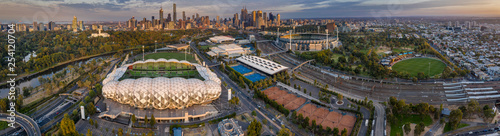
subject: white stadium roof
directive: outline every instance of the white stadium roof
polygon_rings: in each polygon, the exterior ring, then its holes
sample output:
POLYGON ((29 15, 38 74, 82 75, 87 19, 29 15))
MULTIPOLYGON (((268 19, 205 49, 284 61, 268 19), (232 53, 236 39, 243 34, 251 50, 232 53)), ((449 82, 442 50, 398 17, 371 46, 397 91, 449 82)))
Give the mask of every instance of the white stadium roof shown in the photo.
POLYGON ((267 74, 272 75, 284 70, 288 69, 288 67, 286 67, 277 63, 258 57, 254 56, 243 56, 236 59, 237 60, 243 63, 259 70, 267 74))
POLYGON ((186 61, 180 61, 173 59, 165 60, 167 59, 161 59, 155 60, 149 59, 145 61, 138 61, 131 64, 127 64, 111 72, 103 81, 103 94, 106 98, 111 99, 123 104, 128 104, 135 107, 142 108, 169 109, 180 109, 188 107, 194 104, 201 104, 218 98, 221 93, 221 80, 211 70, 198 64, 193 64, 186 61), (152 78, 146 77, 135 79, 125 79, 121 81, 118 81, 124 74, 130 65, 146 63, 155 63, 160 62, 185 63, 195 66, 200 76, 206 80, 204 81, 194 78, 190 79, 186 79, 178 77, 171 78, 161 77, 152 78))
POLYGON ((215 36, 210 38, 209 39, 209 40, 216 43, 220 43, 226 41, 235 41, 235 39, 227 36, 215 36))

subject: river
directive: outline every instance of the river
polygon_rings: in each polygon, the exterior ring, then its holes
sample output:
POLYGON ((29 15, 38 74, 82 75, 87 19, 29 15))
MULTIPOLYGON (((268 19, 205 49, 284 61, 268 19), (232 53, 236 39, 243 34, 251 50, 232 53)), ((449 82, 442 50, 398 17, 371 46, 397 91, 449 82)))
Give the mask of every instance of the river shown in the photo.
MULTIPOLYGON (((86 64, 94 59, 100 59, 98 58, 106 59, 110 57, 112 55, 105 55, 103 56, 99 56, 87 59, 77 61, 73 62, 50 69, 34 76, 30 77, 27 79, 20 81, 17 82, 16 85, 17 88, 21 89, 20 93, 22 94, 22 88, 25 87, 31 87, 35 88, 41 85, 39 79, 37 78, 41 77, 45 78, 50 77, 56 73, 66 69, 69 74, 69 70, 66 68, 70 65, 80 66, 83 62, 84 63, 86 64)), ((9 86, 7 85, 2 85, 4 86, 0 86, 0 98, 5 98, 8 96, 9 90, 9 86)))

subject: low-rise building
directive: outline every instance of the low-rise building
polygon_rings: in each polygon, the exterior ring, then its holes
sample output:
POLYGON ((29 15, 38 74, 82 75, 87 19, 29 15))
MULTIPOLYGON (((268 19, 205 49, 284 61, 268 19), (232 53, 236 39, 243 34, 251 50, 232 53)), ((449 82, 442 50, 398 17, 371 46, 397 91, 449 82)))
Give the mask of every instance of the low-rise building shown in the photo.
POLYGON ((214 36, 216 37, 212 37, 208 39, 213 43, 232 43, 236 40, 235 39, 229 36, 214 36))
POLYGON ((213 57, 219 56, 232 57, 236 57, 244 55, 251 53, 250 48, 244 48, 238 45, 234 44, 227 44, 223 45, 220 45, 216 47, 211 47, 210 50, 212 51, 207 52, 207 54, 213 57))
POLYGON ((220 122, 219 121, 218 128, 219 134, 222 136, 244 136, 244 132, 242 130, 241 126, 239 126, 235 120, 231 118, 232 119, 225 119, 220 122))

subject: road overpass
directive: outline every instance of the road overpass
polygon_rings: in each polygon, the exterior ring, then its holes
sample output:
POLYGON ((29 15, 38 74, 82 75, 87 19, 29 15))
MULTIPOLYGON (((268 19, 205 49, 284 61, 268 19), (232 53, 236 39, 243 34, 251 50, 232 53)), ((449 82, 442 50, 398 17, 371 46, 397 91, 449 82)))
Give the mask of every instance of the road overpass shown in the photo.
MULTIPOLYGON (((15 117, 15 123, 18 124, 27 132, 28 136, 41 136, 41 132, 39 127, 37 123, 34 120, 27 116, 23 114, 15 112, 16 116, 15 117)), ((9 122, 10 120, 6 117, 11 117, 11 115, 6 113, 0 113, 0 120, 9 122)))

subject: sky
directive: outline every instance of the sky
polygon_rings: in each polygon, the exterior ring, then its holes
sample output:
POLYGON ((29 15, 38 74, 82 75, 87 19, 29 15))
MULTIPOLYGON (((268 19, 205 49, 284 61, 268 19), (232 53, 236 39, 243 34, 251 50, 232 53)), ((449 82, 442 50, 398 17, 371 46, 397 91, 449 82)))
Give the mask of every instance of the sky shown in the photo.
POLYGON ((71 21, 75 15, 79 20, 88 21, 125 21, 134 16, 139 19, 146 17, 149 21, 152 15, 159 19, 159 9, 163 7, 165 18, 168 14, 173 12, 172 5, 176 2, 177 8, 177 19, 182 18, 182 11, 186 11, 186 16, 190 17, 197 12, 201 16, 210 16, 211 19, 218 15, 223 18, 232 17, 236 13, 240 14, 243 7, 245 6, 249 12, 256 10, 275 14, 280 13, 282 19, 293 18, 324 18, 347 17, 365 17, 386 18, 406 16, 477 16, 500 17, 500 0, 0 0, 0 23, 21 22, 27 23, 35 21, 39 22, 58 21, 71 21))

